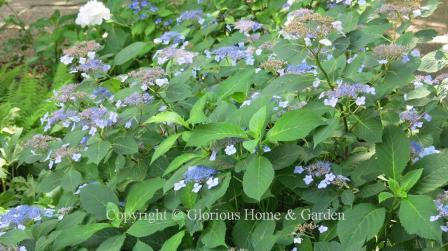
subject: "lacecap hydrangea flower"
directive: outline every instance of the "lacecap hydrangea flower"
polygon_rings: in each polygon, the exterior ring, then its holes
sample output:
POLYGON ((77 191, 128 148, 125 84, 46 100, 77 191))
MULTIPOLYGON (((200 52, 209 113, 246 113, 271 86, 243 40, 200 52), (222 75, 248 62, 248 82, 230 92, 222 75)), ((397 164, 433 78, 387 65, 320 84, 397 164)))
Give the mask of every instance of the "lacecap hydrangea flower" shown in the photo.
POLYGON ((101 2, 99 2, 96 0, 92 0, 90 1, 89 1, 84 5, 80 8, 78 15, 75 21, 75 23, 83 27, 94 25, 101 25, 104 19, 105 20, 109 20, 111 17, 111 13, 109 9, 101 2))
POLYGON ((219 179, 214 176, 218 173, 215 169, 204 166, 198 165, 196 166, 192 166, 187 169, 183 176, 184 179, 179 181, 174 184, 174 191, 178 191, 184 187, 189 183, 194 183, 192 192, 198 193, 203 186, 204 182, 209 190, 219 184, 219 179))
POLYGON ((317 162, 310 164, 306 166, 296 166, 293 173, 299 174, 306 173, 305 177, 303 179, 306 185, 309 185, 314 182, 316 178, 325 178, 321 179, 317 187, 320 189, 326 188, 328 185, 333 184, 339 187, 345 187, 350 180, 346 177, 341 175, 337 175, 332 172, 332 163, 325 161, 317 161, 317 162))

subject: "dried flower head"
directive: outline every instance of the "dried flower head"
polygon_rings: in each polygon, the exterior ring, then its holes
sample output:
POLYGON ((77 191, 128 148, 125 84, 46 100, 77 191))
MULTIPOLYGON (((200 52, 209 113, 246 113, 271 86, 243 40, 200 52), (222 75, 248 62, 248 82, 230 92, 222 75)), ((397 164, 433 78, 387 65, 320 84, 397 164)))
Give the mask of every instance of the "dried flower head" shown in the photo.
POLYGON ((269 59, 261 64, 260 67, 272 73, 277 73, 277 71, 283 68, 287 63, 286 61, 277 59, 269 59))
POLYGON ((387 3, 381 6, 377 11, 378 14, 386 16, 389 19, 393 21, 399 21, 403 19, 409 19, 410 16, 415 15, 413 16, 418 16, 420 6, 421 2, 420 0, 404 0, 400 1, 389 1, 389 3, 387 3))
POLYGON ((315 13, 310 10, 306 9, 301 9, 294 12, 294 14, 289 16, 284 28, 281 33, 286 39, 311 38, 321 38, 325 37, 334 30, 332 22, 334 21, 332 18, 315 13))
POLYGON ((67 49, 63 50, 63 54, 66 55, 73 57, 83 57, 83 58, 87 57, 88 53, 91 52, 98 50, 101 46, 96 42, 92 40, 88 41, 83 41, 79 43, 78 43, 71 47, 67 49))
POLYGON ((171 47, 167 48, 165 48, 157 51, 154 56, 157 60, 159 64, 163 64, 169 60, 173 58, 175 62, 180 65, 185 64, 189 64, 193 63, 193 59, 197 54, 198 53, 188 51, 184 49, 180 49, 171 47))
POLYGON ((376 58, 380 60, 391 59, 397 59, 402 57, 406 51, 406 47, 400 45, 392 44, 387 45, 383 44, 378 46, 373 49, 373 53, 376 58))
POLYGON ((39 134, 36 135, 35 135, 25 143, 25 146, 30 148, 34 150, 43 151, 48 149, 50 143, 59 139, 51 136, 39 134))
POLYGON ((63 104, 71 101, 75 101, 83 98, 87 96, 87 93, 79 91, 75 91, 78 86, 78 84, 68 84, 63 86, 58 90, 54 92, 54 99, 59 103, 63 105, 63 104))
POLYGON ((166 75, 165 71, 162 68, 158 67, 151 68, 147 67, 143 67, 128 73, 128 76, 146 85, 154 85, 155 81, 162 78, 166 75))

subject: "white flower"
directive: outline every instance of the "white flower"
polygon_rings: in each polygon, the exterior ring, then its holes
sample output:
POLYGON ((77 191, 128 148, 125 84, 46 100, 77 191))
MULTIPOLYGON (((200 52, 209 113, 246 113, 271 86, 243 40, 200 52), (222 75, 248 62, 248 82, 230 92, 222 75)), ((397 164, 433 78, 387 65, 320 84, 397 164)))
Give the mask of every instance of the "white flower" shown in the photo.
POLYGON ((308 186, 312 181, 313 183, 313 177, 310 175, 306 175, 304 179, 303 179, 306 185, 307 184, 308 186))
POLYGON ((336 21, 332 22, 333 29, 334 27, 337 31, 342 32, 343 30, 342 22, 340 21, 336 21))
POLYGON ((202 185, 198 183, 195 183, 192 190, 194 193, 198 193, 202 187, 202 185))
POLYGON ((324 99, 324 104, 330 106, 335 107, 338 101, 338 98, 334 97, 330 97, 329 99, 324 99))
POLYGON ((75 160, 73 161, 78 162, 80 160, 81 156, 81 154, 77 153, 76 153, 72 155, 72 160, 75 160))
POLYGON ((208 187, 208 189, 210 189, 218 185, 219 183, 219 182, 218 178, 214 177, 210 177, 206 182, 206 183, 208 187))
POLYGON ((437 220, 441 217, 438 215, 434 216, 431 216, 430 218, 430 222, 438 221, 437 220))
POLYGON ((413 15, 414 17, 418 17, 422 15, 422 13, 420 9, 415 9, 417 10, 413 10, 413 15))
POLYGON ((328 229, 329 228, 323 225, 321 225, 320 227, 319 225, 318 231, 321 233, 323 233, 327 231, 328 229))
POLYGON ((185 180, 180 180, 180 181, 175 183, 174 186, 174 191, 177 191, 186 186, 185 180))
POLYGON ((60 62, 64 64, 65 65, 71 64, 73 61, 74 57, 67 55, 65 55, 60 58, 60 62))
POLYGON ((162 79, 156 79, 155 81, 156 85, 160 87, 165 85, 168 84, 168 79, 164 78, 162 79))
POLYGON ((262 49, 258 49, 255 51, 256 55, 261 55, 262 51, 262 49))
POLYGON ((333 43, 329 40, 327 39, 323 39, 319 41, 319 43, 325 46, 331 46, 332 44, 333 43))
POLYGON ((386 59, 382 59, 384 60, 379 60, 378 63, 382 65, 384 65, 388 63, 388 60, 386 59))
POLYGON ((294 239, 294 243, 297 244, 301 244, 302 240, 302 238, 300 237, 295 237, 294 239))
POLYGON ((312 45, 312 43, 310 38, 306 37, 304 38, 305 44, 307 47, 313 46, 312 45))
POLYGON ((95 59, 96 55, 96 52, 94 51, 90 51, 89 53, 88 51, 87 57, 90 59, 95 59))
POLYGON ((27 248, 24 246, 20 246, 18 250, 19 251, 27 251, 27 248))
POLYGON ((304 168, 301 166, 295 166, 294 171, 294 173, 299 174, 303 173, 304 172, 304 168))
POLYGON ((257 73, 259 73, 261 70, 261 68, 256 68, 255 71, 257 73))
POLYGON ((264 153, 269 152, 271 151, 271 148, 268 146, 264 146, 263 148, 263 152, 266 152, 264 153))
POLYGON ((156 44, 158 44, 162 43, 162 40, 160 38, 156 38, 152 41, 156 44))
POLYGON ((313 87, 315 88, 319 87, 320 83, 320 79, 316 78, 313 82, 313 87))
POLYGON ((217 156, 217 151, 213 150, 210 156, 209 160, 211 161, 215 161, 217 156))
POLYGON ((111 17, 111 13, 109 9, 101 2, 99 2, 96 0, 92 0, 88 2, 85 5, 80 8, 78 15, 75 21, 75 23, 79 25, 84 28, 84 27, 92 25, 98 25, 102 24, 103 20, 109 20, 111 17))
POLYGON ((288 101, 282 101, 280 102, 279 103, 279 107, 283 108, 287 108, 289 103, 288 101))
POLYGON ((128 129, 132 126, 132 119, 131 119, 126 122, 124 127, 128 129))
POLYGON ((367 99, 363 96, 356 98, 356 102, 355 100, 356 105, 360 106, 365 104, 365 99, 367 99))
POLYGON ((230 155, 228 156, 235 154, 237 150, 236 149, 234 145, 233 144, 231 145, 227 145, 225 149, 225 150, 226 155, 230 155))

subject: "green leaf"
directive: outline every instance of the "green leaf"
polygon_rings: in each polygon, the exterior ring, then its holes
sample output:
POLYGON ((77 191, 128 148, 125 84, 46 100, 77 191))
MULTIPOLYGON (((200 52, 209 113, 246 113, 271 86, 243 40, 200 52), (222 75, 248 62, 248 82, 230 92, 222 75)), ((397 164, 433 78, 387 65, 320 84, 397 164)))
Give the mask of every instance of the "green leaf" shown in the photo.
POLYGON ((73 169, 69 169, 67 173, 65 173, 61 180, 61 185, 64 189, 64 190, 73 192, 82 182, 82 178, 81 174, 77 171, 73 169))
POLYGON ((132 213, 143 208, 146 202, 150 200, 154 196, 155 192, 156 192, 162 188, 165 180, 160 178, 152 178, 132 185, 126 198, 125 213, 132 213))
POLYGON ((201 241, 205 246, 207 248, 215 248, 221 246, 227 246, 225 242, 226 225, 225 222, 221 221, 211 221, 209 226, 202 236, 201 241))
POLYGON ((310 131, 318 126, 324 124, 320 117, 311 111, 304 109, 300 109, 288 112, 287 112, 277 121, 272 129, 268 133, 266 138, 270 141, 290 141, 306 137, 310 131))
POLYGON ((205 107, 207 102, 208 96, 209 95, 205 94, 194 104, 190 111, 190 115, 188 121, 188 123, 196 124, 197 123, 201 123, 205 121, 207 121, 207 117, 204 112, 205 107))
POLYGON ((89 213, 94 215, 98 218, 102 219, 106 219, 106 213, 107 203, 110 202, 115 204, 119 204, 118 198, 109 188, 104 185, 100 184, 90 184, 85 187, 81 189, 80 196, 81 207, 89 213))
POLYGON ((334 118, 326 122, 329 124, 320 129, 314 134, 313 139, 314 147, 315 147, 320 143, 331 137, 338 131, 342 129, 342 126, 339 118, 334 118))
POLYGON ((70 246, 74 246, 83 242, 91 237, 95 233, 103 229, 111 227, 111 225, 104 223, 94 223, 92 224, 75 226, 64 230, 56 239, 53 245, 53 250, 61 250, 65 248, 70 246))
POLYGON ((239 71, 234 75, 228 78, 220 83, 219 84, 217 95, 221 98, 224 98, 231 95, 236 92, 242 92, 246 93, 251 83, 252 76, 255 74, 255 70, 252 68, 244 70, 240 71, 239 71))
POLYGON ((138 240, 136 244, 134 246, 132 250, 133 251, 153 251, 153 248, 147 244, 139 240, 138 240))
POLYGON ((445 67, 448 63, 448 59, 447 54, 439 50, 437 51, 433 51, 425 55, 421 58, 421 63, 418 69, 419 71, 423 71, 429 73, 434 73, 440 70, 445 67))
POLYGON ((243 177, 243 189, 246 194, 250 197, 259 201, 263 195, 269 187, 274 177, 274 170, 271 163, 267 158, 260 156, 254 156, 249 163, 245 173, 243 177))
POLYGON ((151 45, 144 42, 133 42, 135 43, 131 44, 123 49, 119 52, 117 54, 114 59, 114 64, 117 65, 121 65, 135 58, 149 50, 152 47, 148 47, 148 45, 151 45))
POLYGON ((185 153, 183 154, 178 156, 173 160, 170 163, 165 171, 164 170, 163 176, 165 176, 170 173, 174 171, 183 164, 190 160, 202 157, 201 155, 193 153, 185 153))
POLYGON ((116 153, 124 155, 128 155, 133 154, 138 152, 138 144, 132 135, 125 135, 115 138, 113 142, 112 142, 114 150, 116 153))
POLYGON ((381 122, 378 118, 358 118, 357 116, 353 116, 356 120, 356 124, 353 128, 353 132, 357 137, 366 141, 370 143, 377 143, 382 141, 383 128, 381 122))
POLYGON ((423 173, 421 178, 417 184, 412 190, 414 192, 420 194, 424 194, 435 190, 448 184, 448 150, 442 150, 437 154, 432 154, 423 158, 419 160, 414 164, 413 169, 423 169, 423 173))
POLYGON ((378 203, 381 203, 386 200, 390 198, 392 198, 395 196, 392 193, 388 192, 382 192, 378 194, 378 203))
POLYGON ((101 161, 107 154, 109 150, 112 146, 108 141, 100 141, 90 145, 89 144, 87 151, 86 150, 84 154, 88 159, 88 163, 93 163, 97 165, 101 162, 101 161))
POLYGON ((344 211, 344 220, 339 221, 337 225, 337 232, 341 243, 346 251, 347 249, 359 250, 363 246, 365 242, 369 240, 375 236, 384 224, 386 210, 383 208, 378 208, 370 204, 363 203, 355 206, 344 211))
POLYGON ((133 223, 126 233, 133 236, 138 238, 148 236, 152 234, 163 230, 169 227, 177 225, 175 221, 170 218, 169 219, 155 218, 154 221, 149 222, 151 221, 145 219, 136 221, 137 222, 133 223))
POLYGON ((174 235, 164 243, 160 250, 161 251, 173 251, 177 250, 182 241, 183 238, 185 234, 185 231, 182 231, 174 235))
POLYGON ((120 235, 117 235, 109 238, 102 243, 101 244, 96 250, 97 251, 120 251, 123 244, 126 238, 126 235, 124 234, 120 235))
POLYGON ((156 149, 152 157, 150 164, 151 164, 161 156, 167 152, 172 148, 174 144, 181 134, 179 132, 178 134, 174 134, 170 136, 160 143, 160 144, 156 149))
POLYGON ((406 192, 408 191, 417 183, 421 176, 423 172, 423 168, 419 169, 417 169, 410 171, 404 175, 404 176, 401 182, 401 186, 406 192))
POLYGON ((383 142, 376 145, 376 155, 378 159, 378 166, 384 168, 385 175, 392 178, 395 180, 399 180, 402 172, 406 166, 410 156, 409 141, 404 132, 400 128, 396 127, 389 127, 384 130, 383 142))
POLYGON ((265 220, 259 222, 251 234, 251 241, 252 245, 254 248, 254 250, 261 251, 268 251, 272 250, 277 238, 277 236, 273 234, 275 230, 275 222, 271 220, 265 220))
POLYGON ((250 131, 254 133, 255 137, 255 138, 259 138, 262 134, 264 132, 266 120, 267 112, 266 106, 264 106, 256 112, 251 118, 249 122, 249 127, 250 131))
POLYGON ((401 224, 408 234, 416 234, 424 238, 431 239, 435 240, 442 244, 442 233, 439 224, 436 222, 431 222, 430 217, 437 214, 435 206, 433 201, 431 197, 423 195, 409 195, 408 197, 402 200, 398 214, 401 224))
POLYGON ((187 122, 178 114, 175 112, 169 111, 165 111, 153 116, 147 120, 144 124, 155 123, 175 123, 183 126, 188 128, 189 126, 187 122))
POLYGON ((230 137, 246 138, 246 133, 238 126, 233 124, 227 123, 211 123, 213 124, 200 125, 195 128, 192 133, 188 141, 187 146, 203 146, 207 144, 213 140, 217 140, 230 137))

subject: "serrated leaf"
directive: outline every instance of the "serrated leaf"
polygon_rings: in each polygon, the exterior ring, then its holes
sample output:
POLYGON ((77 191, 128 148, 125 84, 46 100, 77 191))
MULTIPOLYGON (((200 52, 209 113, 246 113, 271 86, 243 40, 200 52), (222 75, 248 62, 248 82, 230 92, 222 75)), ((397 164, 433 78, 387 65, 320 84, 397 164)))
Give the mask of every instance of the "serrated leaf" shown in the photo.
POLYGON ((250 161, 243 177, 243 189, 246 194, 250 197, 259 201, 263 195, 269 187, 274 177, 274 170, 271 163, 267 158, 260 156, 255 156, 250 161))
POLYGON ((209 143, 214 140, 224 139, 225 138, 231 137, 246 138, 246 133, 238 126, 233 124, 227 123, 215 123, 213 124, 209 124, 197 126, 193 131, 188 141, 187 146, 203 146, 209 143))
POLYGON ((202 236, 201 241, 205 246, 207 248, 215 248, 221 246, 227 246, 225 242, 226 225, 225 222, 221 221, 211 221, 209 226, 202 236))
POLYGON ((150 164, 151 164, 161 156, 167 152, 172 148, 174 144, 181 134, 179 132, 178 134, 174 134, 170 136, 160 143, 160 144, 156 149, 153 155, 152 156, 150 164))
POLYGON ((93 224, 73 226, 73 227, 66 229, 58 236, 55 241, 52 250, 61 250, 67 247, 74 246, 83 242, 89 238, 95 233, 101 230, 112 226, 106 223, 93 223, 93 224))
POLYGON ((185 234, 185 231, 182 231, 178 233, 169 238, 163 245, 160 250, 161 251, 170 251, 177 250, 182 241, 183 238, 185 234))
POLYGON ((383 128, 381 122, 378 118, 358 118, 357 116, 353 116, 356 120, 356 125, 353 129, 353 133, 359 138, 364 140, 370 143, 377 143, 382 141, 383 128))
POLYGON ((323 122, 319 116, 312 112, 305 109, 300 109, 285 113, 275 124, 273 128, 268 132, 267 137, 268 141, 290 141, 306 137, 310 131, 318 126, 323 124, 323 122))
POLYGON ((249 128, 252 133, 254 133, 256 139, 257 138, 261 136, 264 130, 266 121, 267 111, 266 106, 264 106, 258 110, 251 118, 249 122, 249 128))
POLYGON ((396 127, 389 127, 384 130, 383 138, 383 142, 376 145, 376 155, 378 159, 377 163, 379 167, 384 168, 385 175, 392 178, 395 180, 399 180, 402 172, 406 166, 410 156, 409 141, 404 132, 400 128, 396 127))
POLYGON ((142 209, 146 202, 150 200, 158 190, 162 189, 165 180, 160 178, 152 178, 132 185, 126 198, 126 202, 125 211, 128 214, 132 213, 138 210, 142 209))
POLYGON ((188 161, 196 158, 200 158, 201 156, 202 155, 191 153, 185 153, 183 154, 178 156, 173 160, 170 163, 165 171, 164 170, 163 176, 165 176, 170 173, 174 171, 183 164, 188 161))
POLYGON ((337 232, 341 243, 345 249, 352 248, 356 250, 362 247, 364 243, 374 237, 382 227, 384 223, 386 210, 383 208, 378 208, 370 204, 359 204, 351 208, 344 211, 344 220, 339 221, 337 225, 337 232))
POLYGON ((439 224, 436 222, 431 222, 430 217, 437 214, 435 206, 433 201, 431 197, 423 195, 409 195, 408 197, 402 200, 398 214, 401 224, 404 228, 409 234, 416 234, 424 238, 432 239, 438 241, 441 245, 442 241, 442 233, 439 224))
POLYGON ((123 234, 121 235, 117 235, 109 238, 102 243, 101 244, 96 250, 99 251, 120 251, 123 244, 127 235, 123 234))
POLYGON ((250 69, 239 71, 234 75, 219 83, 218 91, 217 93, 220 98, 224 98, 229 96, 236 92, 246 92, 248 89, 251 83, 251 77, 255 74, 255 70, 251 67, 250 69))
POLYGON ((414 192, 420 194, 424 194, 433 191, 438 188, 444 186, 448 183, 448 150, 442 150, 437 154, 432 154, 421 159, 414 164, 413 169, 423 169, 423 173, 419 181, 416 185, 412 190, 414 192))
POLYGON ((88 159, 88 163, 93 163, 97 165, 101 162, 101 160, 105 157, 109 150, 113 146, 107 141, 100 141, 88 146, 88 148, 85 152, 84 154, 88 159))
POLYGON ((100 184, 90 184, 85 187, 81 189, 80 196, 81 207, 89 213, 94 215, 100 219, 106 219, 106 213, 107 203, 110 202, 115 204, 119 204, 118 199, 114 192, 104 185, 100 184))
POLYGON ((175 123, 183 126, 188 128, 189 126, 187 122, 178 114, 175 112, 169 111, 165 111, 153 116, 146 121, 145 120, 144 124, 157 123, 175 123))

